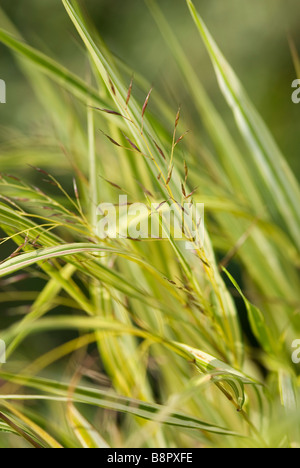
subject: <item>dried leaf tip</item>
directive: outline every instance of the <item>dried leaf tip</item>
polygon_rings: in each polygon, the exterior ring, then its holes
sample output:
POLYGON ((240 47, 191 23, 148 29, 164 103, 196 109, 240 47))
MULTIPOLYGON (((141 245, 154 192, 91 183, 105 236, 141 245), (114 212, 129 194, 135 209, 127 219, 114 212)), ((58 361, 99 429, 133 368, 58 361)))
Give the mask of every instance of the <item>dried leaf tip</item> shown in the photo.
POLYGON ((6 177, 15 181, 20 182, 21 182, 21 179, 11 174, 6 174, 6 177))
POLYGON ((188 167, 186 161, 184 161, 184 165, 185 177, 185 184, 186 184, 188 177, 188 167))
POLYGON ((140 149, 132 142, 126 134, 125 135, 123 131, 122 133, 124 137, 129 143, 133 149, 140 153, 141 153, 140 149))
POLYGON ((177 129, 179 123, 181 110, 181 107, 179 107, 176 117, 175 122, 175 129, 177 129))
POLYGON ((110 86, 112 92, 115 97, 116 95, 116 91, 113 83, 109 75, 108 74, 108 79, 110 86))
POLYGON ((122 147, 122 145, 121 145, 116 141, 104 132, 101 130, 100 130, 103 135, 107 137, 105 138, 108 138, 111 142, 112 143, 117 146, 120 147, 122 147))
POLYGON ((144 187, 142 183, 137 180, 136 181, 142 189, 145 194, 152 198, 154 198, 153 194, 149 191, 151 190, 146 189, 145 185, 144 187))
POLYGON ((113 182, 109 181, 110 180, 103 178, 105 177, 100 176, 103 180, 113 187, 119 189, 117 190, 123 191, 123 189, 118 185, 113 182))
POLYGON ((75 196, 78 201, 79 199, 79 193, 77 183, 75 178, 73 178, 73 184, 75 196))
POLYGON ((167 186, 171 180, 174 166, 173 164, 169 171, 168 176, 166 183, 167 186))
POLYGON ((126 102, 126 107, 128 106, 131 96, 132 93, 133 83, 134 78, 133 75, 129 86, 126 102))
POLYGON ((199 187, 196 187, 192 192, 185 196, 187 197, 184 198, 189 199, 190 198, 195 194, 199 187))
POLYGON ((30 164, 28 164, 30 168, 31 167, 32 168, 38 172, 44 175, 49 176, 51 175, 46 171, 38 167, 34 166, 30 164))
POLYGON ((109 114, 118 116, 123 117, 122 114, 116 111, 108 109, 95 107, 92 107, 93 109, 109 114))
POLYGON ((142 117, 144 117, 149 101, 151 94, 153 90, 153 88, 152 86, 147 96, 142 109, 142 117))
POLYGON ((153 141, 158 151, 164 160, 166 160, 166 158, 163 151, 156 142, 154 139, 153 141))
POLYGON ((182 141, 186 135, 191 131, 189 130, 187 130, 184 134, 179 137, 175 143, 175 147, 180 141, 182 141))

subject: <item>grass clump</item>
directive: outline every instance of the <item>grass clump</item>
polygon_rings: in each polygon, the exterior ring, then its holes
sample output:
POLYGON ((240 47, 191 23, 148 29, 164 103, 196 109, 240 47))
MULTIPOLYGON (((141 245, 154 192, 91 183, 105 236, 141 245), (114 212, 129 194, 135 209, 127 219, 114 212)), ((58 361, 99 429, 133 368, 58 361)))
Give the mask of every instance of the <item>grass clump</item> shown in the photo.
POLYGON ((217 46, 191 1, 187 0, 188 8, 210 56, 222 91, 232 111, 246 147, 240 148, 208 96, 169 25, 155 2, 150 0, 147 4, 176 61, 214 150, 207 149, 197 133, 186 135, 183 110, 171 109, 161 96, 137 74, 133 80, 126 66, 113 56, 80 10, 76 0, 63 0, 64 7, 85 46, 92 77, 88 82, 25 43, 6 18, 6 29, 0 29, 0 40, 9 47, 44 107, 51 125, 47 145, 26 134, 19 145, 5 147, 2 157, 0 215, 3 261, 0 265, 4 325, 0 337, 6 344, 7 363, 0 367, 1 389, 0 440, 3 447, 13 444, 52 447, 299 447, 299 378, 291 357, 292 342, 300 336, 299 305, 299 186, 269 131, 247 96, 241 84, 217 46), (206 207, 205 242, 188 250, 167 231, 167 239, 136 242, 131 239, 100 239, 97 234, 97 205, 102 202, 116 202, 120 193, 128 195, 129 203, 139 202, 163 204, 175 203, 180 218, 184 203, 204 202, 206 207), (146 100, 138 102, 135 91, 137 85, 142 89, 146 100), (234 264, 243 274, 236 278, 230 268, 234 264), (11 154, 18 157, 18 165, 13 163, 11 154), (27 163, 26 174, 19 170, 27 163))

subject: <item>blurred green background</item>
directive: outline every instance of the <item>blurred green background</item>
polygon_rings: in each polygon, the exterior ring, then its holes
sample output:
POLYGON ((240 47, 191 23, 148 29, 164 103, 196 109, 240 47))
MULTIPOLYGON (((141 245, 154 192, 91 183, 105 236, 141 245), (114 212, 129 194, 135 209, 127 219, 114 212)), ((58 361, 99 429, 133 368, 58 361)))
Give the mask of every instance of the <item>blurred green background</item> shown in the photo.
MULTIPOLYGON (((195 4, 221 49, 241 80, 251 99, 266 122, 298 178, 300 174, 300 165, 298 153, 299 141, 300 106, 291 102, 291 85, 296 76, 289 45, 290 37, 300 52, 300 0, 195 0, 195 4)), ((82 5, 95 24, 100 35, 113 53, 127 64, 130 70, 139 73, 162 94, 175 114, 180 103, 184 124, 200 137, 197 144, 203 139, 206 146, 206 133, 189 92, 178 70, 175 62, 143 0, 81 0, 82 5)), ((63 159, 60 143, 50 119, 9 50, 0 43, 0 79, 5 79, 7 86, 7 105, 0 105, 0 171, 19 175, 28 170, 23 180, 37 179, 36 185, 41 185, 40 174, 28 167, 29 157, 25 156, 21 164, 19 157, 8 159, 10 167, 1 165, 1 157, 16 138, 22 146, 22 136, 29 136, 24 145, 28 155, 40 149, 35 139, 30 140, 30 135, 42 135, 39 142, 49 150, 41 153, 40 167, 46 168, 49 161, 56 170, 55 174, 69 193, 73 193, 72 181, 73 171, 65 162, 60 168, 59 158, 63 159), (51 145, 55 147, 56 157, 54 164, 51 160, 51 145), (54 139, 46 139, 50 134, 54 139)), ((0 6, 5 15, 10 19, 27 43, 49 55, 85 79, 89 79, 89 65, 82 43, 68 17, 60 0, 1 0, 0 6)), ((244 146, 230 111, 219 89, 211 63, 188 11, 185 0, 157 0, 172 28, 214 103, 225 118, 227 124, 242 150, 244 146)), ((45 332, 24 342, 20 350, 20 356, 31 362, 35 357, 77 336, 77 332, 60 331, 54 335, 45 332)), ((262 303, 256 287, 247 276, 245 266, 233 260, 228 269, 257 304, 262 303)), ((0 287, 15 294, 20 291, 41 290, 45 284, 45 276, 31 277, 14 284, 0 280, 0 287)), ((1 327, 7 327, 31 309, 27 300, 20 306, 19 302, 2 303, 1 307, 4 311, 1 327)), ((104 174, 108 179, 118 183, 123 174, 118 158, 105 157, 106 146, 102 135, 98 132, 100 143, 99 159, 103 156, 108 175, 104 174)), ((243 299, 238 296, 228 279, 227 284, 235 299, 244 333, 253 347, 259 347, 250 328, 243 299)), ((218 229, 214 229, 214 217, 209 220, 213 239, 217 245, 216 252, 219 261, 229 249, 228 241, 218 229)), ((197 176, 207 169, 200 158, 201 144, 193 167, 197 176)), ((75 148, 67 145, 75 159, 81 148, 76 148, 77 140, 74 132, 68 131, 75 148)), ((12 243, 5 245, 1 254, 0 261, 12 253, 15 247, 12 243)), ((149 88, 141 90, 135 83, 134 92, 142 103, 149 88)), ((279 301, 271 304, 273 315, 284 308, 279 301)), ((58 92, 62 105, 69 104, 66 92, 58 92)), ((6 21, 0 10, 0 27, 6 27, 6 21)), ((78 283, 85 293, 88 285, 79 278, 78 283)), ((86 148, 80 159, 88 167, 86 148)), ((60 127, 72 127, 64 120, 59 122, 60 127)), ((74 99, 70 105, 80 115, 74 99)), ((60 314, 65 310, 61 308, 50 313, 60 314)), ((47 185, 47 194, 56 188, 47 185)), ((213 184, 214 177, 208 177, 208 184, 213 184)), ((271 293, 266 300, 267 305, 272 299, 271 293)), ((126 78, 129 85, 130 71, 126 78)), ((87 132, 84 124, 81 131, 87 132)), ((152 100, 148 106, 152 111, 152 100)), ((235 231, 229 241, 236 236, 235 231)))
MULTIPOLYGON (((300 165, 298 155, 299 139, 300 107, 291 102, 291 83, 296 77, 288 42, 289 34, 300 51, 300 0, 195 0, 196 6, 202 14, 221 49, 241 79, 252 100, 266 121, 295 172, 299 174, 300 165)), ((82 4, 94 21, 101 36, 115 54, 121 58, 133 69, 141 73, 160 90, 175 109, 180 102, 193 117, 193 103, 189 101, 188 94, 177 70, 176 65, 155 24, 143 0, 82 0, 82 4)), ((52 56, 71 69, 86 77, 87 63, 84 57, 81 43, 65 12, 60 0, 31 0, 21 1, 1 0, 1 6, 28 43, 52 56)), ((23 132, 41 123, 43 111, 9 51, 0 44, 1 69, 0 76, 7 84, 7 105, 0 107, 0 126, 20 128, 23 132)), ((230 113, 217 87, 211 65, 190 17, 184 0, 159 0, 160 4, 211 97, 228 121, 230 128, 235 132, 230 113)), ((197 116, 194 123, 190 122, 193 131, 202 131, 201 121, 197 127, 197 116)))

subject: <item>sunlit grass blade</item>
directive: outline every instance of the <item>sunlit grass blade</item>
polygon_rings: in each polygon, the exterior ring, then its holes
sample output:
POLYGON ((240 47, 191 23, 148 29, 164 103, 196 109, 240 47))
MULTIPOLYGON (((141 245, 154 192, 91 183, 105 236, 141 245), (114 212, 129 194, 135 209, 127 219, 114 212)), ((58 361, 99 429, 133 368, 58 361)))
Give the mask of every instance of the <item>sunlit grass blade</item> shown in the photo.
MULTIPOLYGON (((163 406, 140 401, 124 397, 117 395, 112 392, 98 390, 90 388, 78 386, 74 388, 72 394, 70 394, 70 385, 49 380, 10 374, 0 371, 0 374, 2 378, 20 385, 61 397, 66 401, 70 398, 72 402, 82 403, 127 413, 148 420, 155 420, 164 410, 163 406)), ((237 436, 238 434, 202 421, 198 419, 180 412, 173 412, 162 421, 162 423, 181 428, 192 429, 226 435, 233 435, 237 436)), ((19 399, 33 399, 36 397, 24 396, 19 399)), ((47 396, 41 398, 47 399, 47 396)))
POLYGON ((19 410, 9 403, 7 402, 1 402, 7 410, 17 418, 41 440, 50 448, 58 449, 59 448, 63 448, 54 438, 43 429, 35 423, 25 415, 19 410))
POLYGON ((222 91, 235 116, 236 122, 248 146, 262 183, 266 186, 269 194, 268 200, 270 212, 278 223, 282 220, 296 246, 300 247, 300 234, 299 230, 300 222, 300 189, 295 177, 286 162, 266 125, 250 101, 237 77, 219 49, 191 0, 187 0, 188 7, 210 55, 222 91))
POLYGON ((95 449, 96 448, 109 448, 109 446, 100 435, 96 430, 82 415, 75 407, 73 404, 69 403, 68 406, 68 418, 71 426, 82 447, 95 449))

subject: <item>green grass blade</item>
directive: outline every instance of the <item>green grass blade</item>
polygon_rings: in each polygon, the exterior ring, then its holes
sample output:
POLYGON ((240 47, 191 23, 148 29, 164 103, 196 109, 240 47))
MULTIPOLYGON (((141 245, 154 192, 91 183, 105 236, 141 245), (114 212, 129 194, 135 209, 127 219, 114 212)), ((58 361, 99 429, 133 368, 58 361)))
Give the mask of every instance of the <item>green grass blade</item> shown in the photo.
POLYGON ((255 306, 249 302, 243 293, 241 289, 235 280, 229 272, 224 268, 222 269, 226 274, 243 299, 247 310, 248 314, 249 321, 253 332, 255 336, 267 354, 268 353, 270 355, 275 354, 278 349, 278 342, 274 341, 274 340, 270 334, 265 318, 262 312, 255 306))
POLYGON ((107 102, 101 98, 99 92, 90 86, 83 80, 58 63, 41 52, 15 38, 4 30, 0 29, 0 41, 13 51, 39 68, 42 72, 62 86, 68 91, 80 99, 85 103, 89 101, 93 103, 94 106, 107 107, 107 102))
POLYGON ((277 221, 283 220, 286 227, 296 246, 300 247, 300 190, 297 182, 281 153, 270 132, 250 101, 237 77, 216 44, 191 0, 186 0, 193 19, 209 53, 216 72, 221 90, 233 112, 238 126, 248 146, 262 182, 266 187, 270 195, 268 199, 270 210, 277 221))
MULTIPOLYGON (((69 399, 74 402, 87 404, 116 411, 127 413, 151 421, 159 420, 160 414, 169 412, 163 405, 152 404, 117 395, 111 392, 98 390, 90 388, 78 386, 70 394, 70 385, 61 383, 55 381, 27 376, 15 375, 0 371, 1 378, 20 385, 65 398, 65 402, 69 399)), ((223 428, 205 422, 193 417, 180 412, 171 412, 173 413, 165 417, 161 422, 175 427, 197 430, 226 435, 239 436, 238 434, 223 428)), ((0 398, 6 398, 3 394, 0 398)), ((47 396, 41 398, 47 399, 47 396)))

